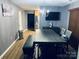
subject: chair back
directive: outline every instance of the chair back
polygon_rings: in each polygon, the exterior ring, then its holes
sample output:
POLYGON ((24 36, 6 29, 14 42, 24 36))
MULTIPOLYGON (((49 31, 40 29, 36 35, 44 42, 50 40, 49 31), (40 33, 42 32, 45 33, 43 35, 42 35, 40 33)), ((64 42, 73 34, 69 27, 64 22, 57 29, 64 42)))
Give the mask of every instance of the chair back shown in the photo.
POLYGON ((65 34, 68 39, 69 39, 72 33, 72 31, 68 30, 66 30, 65 34))
POLYGON ((71 48, 72 46, 77 52, 78 48, 79 41, 72 33, 70 37, 70 38, 67 42, 70 46, 71 44, 71 48))
POLYGON ((66 29, 62 28, 61 29, 61 33, 60 31, 61 36, 65 35, 65 33, 66 29))

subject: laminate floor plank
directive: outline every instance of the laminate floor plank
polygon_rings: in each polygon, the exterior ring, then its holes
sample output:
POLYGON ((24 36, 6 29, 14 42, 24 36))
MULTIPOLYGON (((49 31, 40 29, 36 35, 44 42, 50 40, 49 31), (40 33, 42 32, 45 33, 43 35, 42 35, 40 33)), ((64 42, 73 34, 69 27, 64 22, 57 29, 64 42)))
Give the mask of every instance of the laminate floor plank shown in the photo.
POLYGON ((19 40, 17 40, 15 44, 10 48, 8 52, 4 55, 2 59, 22 59, 23 55, 23 53, 22 48, 25 43, 27 40, 28 36, 33 34, 34 32, 35 31, 30 31, 28 30, 24 32, 23 35, 23 39, 19 40))

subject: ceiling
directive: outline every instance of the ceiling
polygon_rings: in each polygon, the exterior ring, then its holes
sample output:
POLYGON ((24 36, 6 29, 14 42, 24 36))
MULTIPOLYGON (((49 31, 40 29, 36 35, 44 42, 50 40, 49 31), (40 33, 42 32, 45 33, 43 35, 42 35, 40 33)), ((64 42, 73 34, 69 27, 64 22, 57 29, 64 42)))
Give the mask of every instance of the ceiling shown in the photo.
POLYGON ((76 0, 11 0, 13 3, 19 6, 25 10, 28 9, 32 9, 37 8, 41 6, 65 6, 73 2, 78 1, 76 0))

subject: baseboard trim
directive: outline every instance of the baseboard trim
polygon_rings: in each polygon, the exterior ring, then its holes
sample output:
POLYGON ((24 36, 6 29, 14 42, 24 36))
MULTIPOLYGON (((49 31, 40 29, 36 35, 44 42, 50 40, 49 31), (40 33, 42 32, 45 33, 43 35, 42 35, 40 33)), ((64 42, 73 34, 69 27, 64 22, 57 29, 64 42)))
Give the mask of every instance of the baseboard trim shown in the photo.
POLYGON ((0 58, 1 59, 1 55, 0 58))
POLYGON ((28 30, 26 28, 25 30, 24 28, 23 33, 28 30))
POLYGON ((16 40, 4 51, 0 57, 0 59, 2 59, 4 55, 8 52, 11 47, 16 43, 17 39, 16 40))
MULTIPOLYGON (((0 59, 4 58, 3 57, 9 50, 16 42, 18 39, 18 37, 6 50, 1 54, 0 59)), ((24 30, 22 31, 24 32, 28 30, 26 29, 24 30)))

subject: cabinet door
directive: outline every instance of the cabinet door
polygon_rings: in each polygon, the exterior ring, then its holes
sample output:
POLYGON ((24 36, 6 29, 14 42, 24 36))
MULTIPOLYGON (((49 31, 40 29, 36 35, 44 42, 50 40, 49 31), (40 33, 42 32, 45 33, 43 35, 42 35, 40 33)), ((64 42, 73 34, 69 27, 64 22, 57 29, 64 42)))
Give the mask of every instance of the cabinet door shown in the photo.
POLYGON ((56 44, 49 44, 51 43, 47 44, 40 45, 41 53, 40 59, 56 59, 56 44))
POLYGON ((46 54, 47 52, 46 57, 48 59, 56 59, 56 44, 51 44, 53 45, 48 45, 47 49, 46 47, 47 51, 46 54))
POLYGON ((67 45, 68 44, 60 42, 58 43, 57 43, 56 47, 56 51, 57 55, 60 55, 63 54, 61 55, 66 54, 67 48, 66 49, 67 45))

